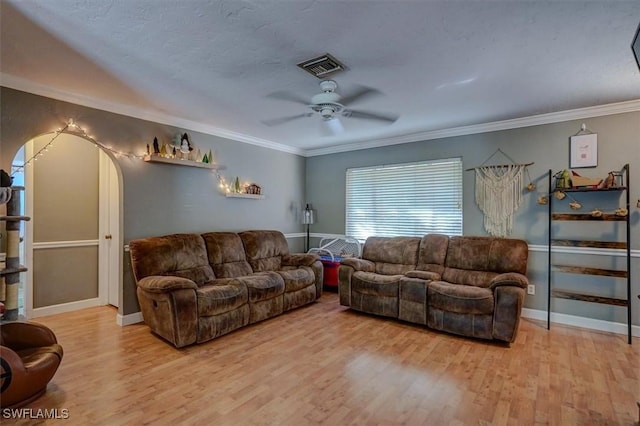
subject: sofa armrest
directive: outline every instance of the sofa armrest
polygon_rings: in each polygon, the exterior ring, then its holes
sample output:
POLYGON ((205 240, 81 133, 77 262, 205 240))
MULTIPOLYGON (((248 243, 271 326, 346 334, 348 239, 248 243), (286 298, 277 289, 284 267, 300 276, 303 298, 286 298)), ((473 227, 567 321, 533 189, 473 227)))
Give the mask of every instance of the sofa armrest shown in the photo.
POLYGON ((137 282, 138 287, 150 293, 165 293, 183 289, 191 289, 196 290, 197 286, 195 282, 186 278, 174 276, 146 276, 137 282))
POLYGON ((441 275, 435 272, 429 271, 411 270, 413 271, 409 271, 404 275, 410 278, 416 278, 426 280, 437 281, 441 279, 441 275))
POLYGON ((357 258, 345 258, 341 260, 341 265, 350 266, 356 271, 371 272, 375 272, 375 264, 369 260, 357 258))
POLYGON ((511 272, 509 273, 504 273, 497 276, 491 280, 489 288, 493 289, 500 286, 515 286, 523 288, 527 288, 529 282, 526 276, 519 273, 511 272))
POLYGON ((494 296, 495 302, 492 335, 494 339, 500 340, 511 343, 515 340, 518 330, 525 293, 525 289, 512 285, 499 286, 495 290, 494 296))
POLYGON ((319 255, 312 253, 292 253, 282 256, 282 266, 307 266, 311 267, 314 263, 319 260, 319 255))

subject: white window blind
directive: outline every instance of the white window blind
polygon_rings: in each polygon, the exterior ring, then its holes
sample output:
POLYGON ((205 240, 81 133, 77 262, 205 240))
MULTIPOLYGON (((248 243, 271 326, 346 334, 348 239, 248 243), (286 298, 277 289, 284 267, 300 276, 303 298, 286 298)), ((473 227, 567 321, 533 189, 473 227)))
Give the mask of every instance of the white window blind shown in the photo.
POLYGON ((428 233, 440 233, 450 235, 462 235, 462 180, 463 174, 461 158, 448 159, 422 162, 348 169, 346 175, 346 234, 363 241, 370 236, 422 236, 428 233))

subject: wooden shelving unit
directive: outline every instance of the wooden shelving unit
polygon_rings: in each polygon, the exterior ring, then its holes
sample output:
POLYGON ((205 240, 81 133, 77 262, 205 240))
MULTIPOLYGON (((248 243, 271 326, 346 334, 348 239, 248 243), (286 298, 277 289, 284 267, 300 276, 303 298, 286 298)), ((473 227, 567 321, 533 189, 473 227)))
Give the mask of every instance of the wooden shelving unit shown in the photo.
POLYGON ((208 169, 215 170, 221 170, 225 168, 224 166, 218 164, 198 162, 184 159, 162 157, 157 155, 147 155, 143 158, 145 162, 156 163, 168 164, 175 165, 208 169))
MULTIPOLYGON (((628 343, 632 344, 631 303, 631 253, 629 213, 630 203, 630 192, 629 165, 625 164, 622 171, 624 179, 623 186, 604 189, 581 188, 577 189, 561 189, 553 188, 553 171, 549 169, 549 195, 548 236, 549 240, 548 263, 548 285, 547 328, 550 328, 551 306, 551 298, 567 299, 623 307, 627 308, 628 343), (553 193, 558 190, 573 193, 599 193, 616 191, 627 196, 622 201, 622 207, 626 208, 627 214, 621 215, 606 213, 599 216, 595 216, 589 213, 554 213, 554 198, 553 193), (592 248, 603 250, 623 250, 626 256, 626 269, 622 270, 607 269, 572 265, 557 264, 553 262, 552 247, 569 247, 592 248), (626 229, 626 239, 621 241, 558 239, 554 238, 552 225, 554 221, 601 222, 624 222, 626 229), (626 280, 626 298, 617 298, 556 288, 554 280, 554 272, 600 276, 626 280)), ((612 206, 612 211, 620 208, 620 201, 618 205, 612 206)))

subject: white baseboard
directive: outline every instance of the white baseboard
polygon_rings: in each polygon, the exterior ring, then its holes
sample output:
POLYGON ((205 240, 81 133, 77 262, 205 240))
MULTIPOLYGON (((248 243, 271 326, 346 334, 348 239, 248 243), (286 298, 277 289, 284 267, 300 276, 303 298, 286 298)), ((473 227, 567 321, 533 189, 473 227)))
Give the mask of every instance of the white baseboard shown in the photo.
POLYGON ((38 308, 33 309, 28 317, 33 318, 46 316, 69 312, 77 310, 92 307, 100 306, 104 305, 101 303, 99 298, 93 298, 84 300, 65 303, 61 304, 38 308))
POLYGON ((121 326, 125 326, 138 323, 144 322, 141 312, 136 312, 131 314, 123 315, 118 314, 116 320, 117 324, 121 326))
MULTIPOLYGON (((583 317, 566 314, 551 312, 551 322, 554 323, 572 326, 601 331, 610 332, 618 334, 627 335, 627 324, 607 321, 583 317)), ((532 319, 544 321, 546 322, 547 318, 547 311, 527 308, 523 308, 522 313, 522 317, 532 319)), ((640 337, 640 326, 632 325, 632 336, 636 337, 640 337)))

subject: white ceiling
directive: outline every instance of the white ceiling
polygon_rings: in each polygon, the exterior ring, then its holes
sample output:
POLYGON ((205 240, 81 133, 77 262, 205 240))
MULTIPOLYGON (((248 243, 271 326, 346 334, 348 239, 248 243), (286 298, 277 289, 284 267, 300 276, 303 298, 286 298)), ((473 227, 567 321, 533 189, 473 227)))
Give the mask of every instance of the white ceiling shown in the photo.
POLYGON ((350 149, 372 141, 399 140, 419 134, 640 99, 640 74, 630 47, 640 20, 640 1, 480 1, 316 0, 220 1, 192 0, 1 0, 1 69, 2 85, 117 112, 306 155, 350 149), (319 90, 319 80, 295 65, 327 51, 345 63, 349 70, 333 75, 340 92, 350 92, 362 84, 379 90, 384 94, 366 98, 349 106, 371 112, 396 114, 400 118, 392 124, 342 117, 344 132, 337 136, 323 136, 321 117, 306 117, 270 128, 261 121, 305 112, 305 106, 267 96, 281 90, 310 100, 319 90))

